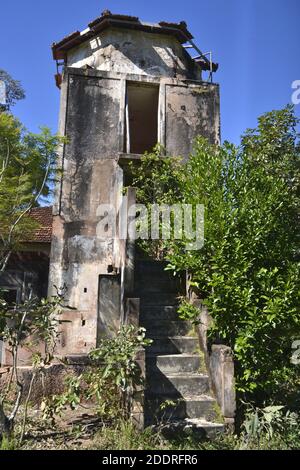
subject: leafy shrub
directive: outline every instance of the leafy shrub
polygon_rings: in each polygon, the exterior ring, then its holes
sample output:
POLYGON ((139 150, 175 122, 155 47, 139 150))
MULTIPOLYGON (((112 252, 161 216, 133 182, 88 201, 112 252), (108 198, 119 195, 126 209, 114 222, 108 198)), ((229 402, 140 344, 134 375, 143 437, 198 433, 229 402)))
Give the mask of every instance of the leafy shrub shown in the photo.
MULTIPOLYGON (((159 245, 143 241, 143 247, 153 255, 153 246, 169 263, 168 268, 177 273, 187 270, 191 279, 190 288, 203 299, 213 319, 212 327, 209 333, 210 341, 221 341, 231 346, 234 351, 236 363, 236 385, 240 392, 256 398, 261 403, 272 397, 282 403, 299 390, 296 366, 290 363, 292 341, 300 337, 300 283, 299 242, 300 150, 296 128, 298 122, 290 106, 282 110, 270 112, 259 118, 258 127, 245 133, 239 148, 226 142, 220 147, 210 145, 204 138, 199 137, 195 143, 194 151, 189 160, 181 163, 176 159, 162 157, 156 153, 143 157, 140 171, 133 181, 133 186, 137 187, 137 202, 147 204, 203 204, 205 208, 205 242, 202 249, 191 251, 186 250, 186 240, 161 240, 159 245)), ((180 311, 181 317, 190 320, 196 320, 198 312, 184 303, 180 311)))
POLYGON ((240 448, 255 447, 260 447, 262 441, 266 447, 269 445, 274 446, 275 443, 281 440, 285 448, 298 448, 300 443, 299 420, 298 414, 288 411, 284 412, 284 406, 273 405, 262 408, 260 408, 248 405, 245 420, 242 426, 242 430, 240 442, 240 448))
POLYGON ((66 390, 64 394, 52 396, 43 402, 42 407, 44 418, 54 420, 56 415, 59 415, 68 408, 74 409, 84 401, 91 400, 96 403, 99 416, 106 422, 122 418, 128 418, 130 410, 130 396, 143 382, 140 369, 136 361, 136 355, 140 348, 149 345, 152 341, 145 338, 145 329, 132 326, 122 325, 115 337, 103 339, 97 348, 91 351, 89 355, 91 363, 86 372, 76 377, 67 377, 66 390))
POLYGON ((27 412, 32 390, 33 384, 38 374, 42 374, 46 365, 49 365, 54 356, 54 352, 58 335, 58 326, 61 321, 59 317, 60 312, 59 307, 62 301, 62 296, 58 295, 50 299, 44 299, 40 300, 34 297, 26 300, 21 305, 8 305, 3 298, 0 298, 0 336, 11 356, 12 360, 12 365, 9 377, 6 386, 2 387, 0 391, 0 438, 11 439, 14 430, 15 420, 20 410, 21 401, 25 402, 22 427, 20 441, 22 441, 25 430, 27 416, 27 412), (32 352, 32 373, 28 392, 25 396, 24 389, 24 385, 20 376, 18 365, 18 353, 23 346, 32 352), (36 347, 42 343, 44 346, 44 353, 36 351, 36 347))

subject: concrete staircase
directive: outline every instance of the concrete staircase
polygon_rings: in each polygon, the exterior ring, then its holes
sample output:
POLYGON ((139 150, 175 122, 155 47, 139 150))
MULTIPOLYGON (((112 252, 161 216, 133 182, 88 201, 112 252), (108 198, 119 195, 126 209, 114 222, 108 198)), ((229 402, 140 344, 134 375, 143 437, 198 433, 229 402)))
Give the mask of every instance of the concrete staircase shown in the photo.
POLYGON ((147 331, 147 337, 152 339, 152 345, 146 349, 146 380, 145 403, 145 419, 146 425, 159 425, 166 431, 170 433, 180 431, 197 433, 202 436, 211 437, 217 433, 223 431, 224 425, 217 422, 217 407, 216 402, 210 391, 209 380, 197 338, 190 323, 179 319, 177 313, 178 295, 183 292, 181 282, 170 273, 164 270, 164 263, 146 260, 136 262, 136 294, 140 299, 141 303, 140 314, 140 325, 145 327, 147 331))

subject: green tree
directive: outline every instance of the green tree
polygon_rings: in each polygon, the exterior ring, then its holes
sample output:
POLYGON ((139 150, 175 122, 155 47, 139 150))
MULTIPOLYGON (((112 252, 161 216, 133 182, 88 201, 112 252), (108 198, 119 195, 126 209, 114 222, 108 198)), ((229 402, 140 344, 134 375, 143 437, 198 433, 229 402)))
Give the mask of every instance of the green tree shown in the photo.
MULTIPOLYGON (((297 368, 290 363, 292 342, 294 338, 300 337, 299 213, 300 163, 299 137, 296 130, 298 122, 291 107, 271 112, 260 117, 257 129, 247 130, 238 148, 226 142, 221 147, 211 146, 204 138, 196 139, 194 151, 187 162, 179 164, 177 159, 159 157, 158 153, 143 157, 140 172, 134 179, 133 185, 137 187, 138 202, 203 204, 205 208, 205 242, 202 250, 186 251, 186 240, 172 240, 160 241, 159 252, 169 261, 169 268, 177 272, 188 270, 191 277, 191 286, 205 302, 213 318, 213 323, 210 333, 210 340, 221 340, 232 347, 235 353, 237 386, 239 391, 263 400, 271 397, 286 400, 290 392, 297 391, 297 368)), ((198 310, 192 311, 183 304, 180 315, 197 318, 198 310)), ((153 243, 147 249, 153 252, 153 243)))
POLYGON ((0 68, 0 82, 4 82, 5 86, 3 90, 5 100, 1 103, 0 101, 0 111, 6 111, 10 109, 15 103, 17 101, 25 98, 25 93, 23 88, 20 82, 14 79, 4 70, 0 68))
POLYGON ((0 115, 0 272, 5 270, 11 254, 36 226, 35 222, 27 216, 31 208, 38 205, 40 198, 49 196, 55 174, 55 168, 57 145, 64 140, 56 135, 52 135, 48 128, 42 128, 40 135, 27 132, 13 115, 2 111, 0 115))

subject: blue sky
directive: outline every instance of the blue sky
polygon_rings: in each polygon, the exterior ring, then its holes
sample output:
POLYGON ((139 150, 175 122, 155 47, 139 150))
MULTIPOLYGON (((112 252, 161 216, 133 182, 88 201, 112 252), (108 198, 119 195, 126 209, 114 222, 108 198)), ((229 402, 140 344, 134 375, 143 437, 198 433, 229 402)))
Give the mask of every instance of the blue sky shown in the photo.
MULTIPOLYGON (((138 16, 144 21, 157 22, 161 20, 176 21, 185 20, 199 47, 204 51, 213 50, 214 60, 221 65, 214 79, 221 85, 221 114, 222 138, 238 143, 240 135, 246 128, 255 126, 258 115, 267 111, 280 108, 291 102, 291 83, 295 80, 300 80, 300 0, 215 0, 205 1, 153 0, 146 2, 135 0, 107 0, 103 1, 91 0, 84 2, 80 0, 16 0, 9 2, 3 2, 1 6, 0 51, 0 67, 6 70, 15 78, 21 81, 28 97, 14 108, 14 112, 30 131, 36 131, 39 125, 48 125, 55 131, 57 127, 59 104, 59 92, 54 83, 55 63, 52 59, 50 48, 52 42, 57 41, 71 32, 84 29, 91 20, 100 15, 103 10, 108 8, 114 13, 123 13, 138 16)), ((300 118, 300 104, 295 109, 300 118)))

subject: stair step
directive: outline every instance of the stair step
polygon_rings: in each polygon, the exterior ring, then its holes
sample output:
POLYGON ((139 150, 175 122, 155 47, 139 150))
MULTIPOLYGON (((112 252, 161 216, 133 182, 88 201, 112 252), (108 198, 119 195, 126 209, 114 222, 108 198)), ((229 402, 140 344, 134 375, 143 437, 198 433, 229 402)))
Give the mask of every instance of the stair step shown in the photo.
POLYGON ((197 351, 199 347, 199 343, 197 337, 181 336, 175 336, 171 337, 156 337, 152 338, 152 344, 146 348, 146 355, 160 354, 158 355, 168 354, 193 353, 197 351))
POLYGON ((187 354, 180 354, 176 355, 147 355, 146 361, 147 373, 155 373, 160 371, 165 374, 188 373, 198 373, 201 366, 201 360, 198 354, 191 355, 187 354))
POLYGON ((143 273, 137 275, 135 286, 137 291, 146 292, 150 291, 171 292, 176 294, 180 291, 182 291, 182 282, 180 278, 175 277, 169 273, 165 272, 161 274, 155 273, 150 273, 146 275, 143 273))
POLYGON ((157 274, 161 273, 165 275, 171 275, 170 271, 166 271, 165 268, 167 267, 167 263, 161 261, 147 260, 137 260, 135 264, 135 269, 136 273, 144 277, 148 274, 157 274))
POLYGON ((173 305, 158 305, 154 306, 147 306, 141 307, 140 315, 140 319, 141 321, 154 320, 171 320, 175 321, 179 319, 177 311, 178 310, 177 306, 173 305))
POLYGON ((182 397, 197 396, 209 393, 209 379, 207 375, 203 374, 170 374, 166 375, 160 371, 152 372, 146 376, 146 392, 148 396, 158 396, 165 395, 163 396, 182 397))
POLYGON ((178 305, 180 299, 173 294, 175 293, 167 293, 150 292, 143 294, 141 297, 141 309, 145 306, 162 306, 160 305, 167 306, 171 306, 178 305))
POLYGON ((181 320, 174 321, 162 320, 154 320, 150 321, 148 320, 140 323, 144 326, 146 330, 146 334, 149 338, 157 336, 158 331, 160 336, 165 336, 167 337, 172 336, 176 336, 187 335, 191 333, 192 327, 190 322, 181 320))
POLYGON ((146 403, 146 414, 149 416, 154 416, 159 419, 168 420, 178 420, 188 418, 203 418, 209 421, 214 420, 216 415, 215 404, 215 399, 209 396, 198 396, 182 399, 176 399, 167 401, 163 398, 158 398, 148 399, 146 403))
MULTIPOLYGON (((196 418, 192 419, 191 418, 187 418, 183 420, 179 420, 169 421, 166 423, 159 426, 159 430, 163 435, 167 439, 177 438, 181 436, 190 437, 197 439, 212 439, 216 438, 218 434, 222 433, 226 430, 224 424, 207 421, 203 419, 196 418)), ((153 425, 153 431, 156 431, 156 427, 153 425)))
POLYGON ((145 402, 145 424, 158 423, 163 433, 183 433, 197 437, 210 437, 224 430, 224 425, 212 422, 216 417, 216 401, 211 395, 209 378, 206 372, 203 374, 199 371, 206 371, 204 361, 199 352, 199 341, 191 323, 180 319, 178 315, 178 306, 184 291, 184 277, 174 277, 172 273, 165 270, 166 263, 158 261, 138 259, 135 264, 135 295, 140 298, 140 324, 146 328, 146 336, 154 341, 146 350, 146 379, 145 402))
POLYGON ((163 294, 164 293, 169 293, 175 296, 175 297, 179 295, 179 286, 167 280, 156 280, 156 282, 154 282, 149 279, 149 282, 145 282, 137 283, 135 288, 137 295, 138 296, 143 298, 144 294, 151 293, 163 294))

